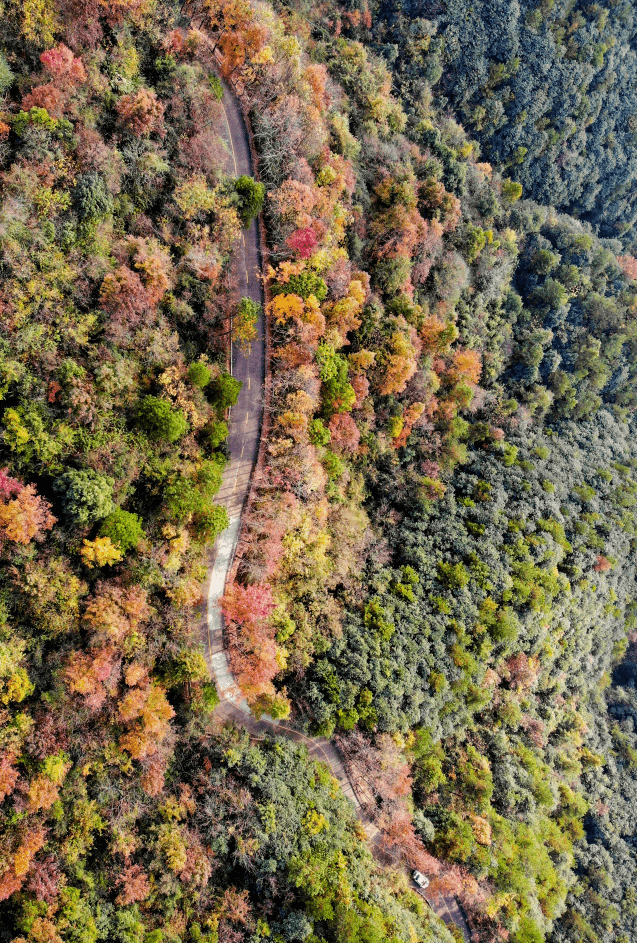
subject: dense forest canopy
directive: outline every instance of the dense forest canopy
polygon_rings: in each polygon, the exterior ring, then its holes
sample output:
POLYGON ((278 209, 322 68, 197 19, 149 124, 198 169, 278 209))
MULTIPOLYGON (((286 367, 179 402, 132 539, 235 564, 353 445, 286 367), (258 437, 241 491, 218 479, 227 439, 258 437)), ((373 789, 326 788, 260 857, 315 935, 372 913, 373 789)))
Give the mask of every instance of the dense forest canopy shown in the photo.
POLYGON ((245 941, 449 943, 451 935, 407 884, 407 868, 425 870, 435 890, 461 899, 476 941, 627 943, 636 931, 635 875, 637 450, 635 444, 637 261, 632 254, 633 14, 628 3, 385 3, 103 0, 11 0, 3 5, 0 136, 0 555, 0 940, 4 943, 238 943, 245 941), (237 566, 222 602, 231 668, 252 710, 334 739, 379 831, 375 861, 337 781, 289 740, 254 737, 220 721, 203 645, 198 606, 212 546, 229 521, 217 495, 228 458, 228 422, 241 385, 228 373, 228 338, 245 348, 255 341, 256 306, 242 295, 237 266, 244 230, 260 212, 267 241, 264 274, 269 349, 263 450, 244 517, 237 566), (232 171, 222 80, 240 102, 252 134, 259 180, 232 171))
POLYGON ((634 241, 637 110, 635 95, 637 20, 633 4, 619 0, 605 4, 563 0, 469 0, 405 0, 373 3, 374 25, 369 34, 373 45, 391 62, 397 79, 417 94, 431 86, 439 107, 451 106, 466 129, 480 142, 484 156, 499 167, 508 168, 523 185, 528 196, 590 221, 603 236, 623 236, 629 245, 634 241))

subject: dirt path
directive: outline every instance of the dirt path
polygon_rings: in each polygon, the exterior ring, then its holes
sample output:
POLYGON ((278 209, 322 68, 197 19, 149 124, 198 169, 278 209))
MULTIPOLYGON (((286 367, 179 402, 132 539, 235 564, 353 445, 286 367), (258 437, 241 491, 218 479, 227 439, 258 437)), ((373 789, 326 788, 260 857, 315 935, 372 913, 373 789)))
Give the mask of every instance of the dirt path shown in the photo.
MULTIPOLYGON (((255 739, 274 733, 305 744, 311 757, 326 764, 353 805, 367 835, 371 849, 376 857, 382 858, 380 832, 360 803, 337 750, 329 740, 320 737, 310 738, 289 724, 277 721, 266 715, 258 721, 254 718, 232 675, 224 644, 223 619, 218 603, 223 593, 240 535, 241 514, 249 494, 251 475, 258 455, 263 406, 263 387, 265 372, 265 350, 263 316, 257 326, 257 338, 247 356, 235 347, 231 352, 232 374, 243 382, 243 387, 229 420, 229 439, 230 461, 226 468, 222 485, 216 500, 226 508, 230 523, 215 545, 210 565, 202 609, 204 629, 205 656, 221 700, 215 716, 245 727, 255 739)), ((227 172, 233 176, 254 175, 248 137, 240 107, 225 85, 223 101, 228 152, 227 172)), ((263 293, 260 279, 261 261, 259 231, 256 221, 244 233, 239 251, 238 268, 242 295, 263 304, 263 293)), ((436 914, 447 923, 456 923, 469 943, 469 930, 454 898, 430 897, 421 892, 436 914)))

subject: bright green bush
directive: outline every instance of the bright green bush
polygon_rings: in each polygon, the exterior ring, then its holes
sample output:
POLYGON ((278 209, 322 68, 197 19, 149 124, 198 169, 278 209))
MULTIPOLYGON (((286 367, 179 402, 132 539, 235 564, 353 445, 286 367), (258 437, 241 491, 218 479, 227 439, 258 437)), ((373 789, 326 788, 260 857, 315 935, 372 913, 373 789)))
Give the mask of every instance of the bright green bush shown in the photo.
POLYGON ((331 437, 331 433, 325 426, 320 418, 309 421, 308 434, 310 442, 315 445, 320 446, 325 446, 329 444, 331 437))
POLYGON ((229 521, 226 509, 218 504, 211 506, 207 506, 197 511, 194 521, 195 530, 199 537, 204 538, 206 541, 211 542, 228 527, 229 521))
POLYGON ((204 499, 193 478, 178 476, 166 488, 164 494, 165 503, 168 514, 179 521, 183 521, 204 507, 204 499))
POLYGON ((324 280, 313 272, 307 269, 299 274, 293 275, 283 284, 276 284, 272 286, 271 291, 273 295, 284 294, 294 294, 306 299, 312 294, 320 302, 324 301, 327 296, 327 286, 324 280))
POLYGON ((238 397, 243 385, 242 382, 233 377, 228 373, 222 373, 219 377, 212 381, 209 387, 212 399, 219 412, 223 412, 236 404, 238 397))
POLYGON ((202 389, 208 385, 212 378, 212 372, 203 362, 198 361, 191 364, 188 368, 187 373, 187 377, 190 383, 197 388, 202 389))
POLYGON ((210 447, 214 449, 219 447, 228 437, 228 426, 226 422, 219 420, 208 424, 203 430, 203 434, 210 447))
POLYGON ((140 541, 145 535, 139 515, 117 508, 104 519, 100 527, 100 536, 108 536, 112 543, 117 546, 124 552, 137 547, 140 541))

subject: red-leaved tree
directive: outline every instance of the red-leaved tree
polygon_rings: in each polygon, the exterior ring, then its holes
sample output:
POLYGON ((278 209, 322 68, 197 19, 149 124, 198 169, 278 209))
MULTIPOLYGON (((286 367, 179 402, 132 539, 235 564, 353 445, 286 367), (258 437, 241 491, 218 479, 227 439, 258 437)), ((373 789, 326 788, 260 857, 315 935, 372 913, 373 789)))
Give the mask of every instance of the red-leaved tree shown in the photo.
POLYGON ((310 226, 304 228, 295 230, 286 240, 287 247, 300 259, 308 259, 312 254, 318 243, 316 235, 314 231, 310 226))
POLYGON ((73 85, 83 83, 86 79, 86 72, 81 59, 77 58, 67 46, 62 43, 56 47, 40 54, 40 60, 46 72, 55 79, 64 81, 64 83, 73 85))
POLYGON ((117 111, 121 124, 134 135, 138 137, 146 137, 155 132, 160 138, 165 135, 163 118, 164 110, 162 103, 158 100, 155 92, 151 89, 141 88, 136 92, 122 96, 117 105, 117 111))
POLYGON ((274 632, 268 620, 275 608, 269 584, 257 584, 246 587, 234 582, 227 590, 221 602, 221 607, 227 621, 231 664, 238 683, 250 704, 262 696, 274 694, 271 683, 279 670, 274 632))
POLYGON ((336 414, 330 419, 329 428, 331 435, 331 442, 332 446, 342 451, 355 452, 358 447, 360 439, 360 432, 355 422, 349 413, 336 414))

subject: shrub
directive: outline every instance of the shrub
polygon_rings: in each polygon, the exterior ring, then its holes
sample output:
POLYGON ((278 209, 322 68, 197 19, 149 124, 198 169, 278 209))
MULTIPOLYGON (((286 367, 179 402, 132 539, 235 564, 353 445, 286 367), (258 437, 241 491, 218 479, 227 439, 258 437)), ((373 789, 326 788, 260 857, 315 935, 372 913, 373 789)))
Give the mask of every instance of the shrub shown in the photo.
POLYGON ((200 695, 203 709, 207 713, 212 713, 221 701, 213 683, 205 682, 200 686, 200 695))
POLYGON ((145 535, 140 519, 136 514, 118 508, 105 518, 100 527, 100 536, 110 538, 112 544, 124 552, 137 547, 140 541, 145 535))
POLYGON ((221 484, 223 471, 224 461, 215 460, 207 460, 201 463, 195 476, 197 484, 202 494, 211 497, 218 491, 221 484))
POLYGON ((59 495, 64 512, 67 517, 82 525, 89 524, 106 517, 113 511, 114 505, 112 491, 114 483, 113 479, 92 469, 70 469, 61 476, 54 482, 54 489, 59 495))
POLYGON ((185 219, 191 219, 201 214, 208 214, 217 207, 217 198, 215 192, 208 187, 204 174, 196 174, 190 178, 179 183, 175 190, 173 196, 185 219))
POLYGON ((326 428, 322 420, 318 418, 311 421, 308 428, 308 436, 311 443, 318 446, 325 446, 329 444, 331 438, 331 434, 330 430, 326 428))
POLYGON ((223 97, 223 87, 221 82, 217 76, 212 73, 208 78, 208 83, 214 97, 217 101, 221 101, 223 97))
POLYGON ((290 702, 282 694, 268 695, 264 694, 256 700, 252 708, 254 716, 258 718, 264 713, 266 713, 275 720, 281 719, 285 720, 290 716, 291 708, 290 702))
POLYGON ((181 520, 186 519, 202 508, 203 498, 192 478, 179 476, 167 486, 164 497, 167 509, 171 517, 181 520))
POLYGON ((45 108, 33 106, 27 112, 22 110, 15 115, 12 122, 14 132, 19 137, 23 136, 29 126, 51 132, 55 130, 58 126, 58 122, 50 116, 45 108))
POLYGON ((524 917, 520 922, 519 928, 512 938, 517 943, 542 943, 545 937, 536 923, 531 917, 524 917))
POLYGON ((439 579, 446 588, 452 590, 461 588, 467 585, 469 581, 469 575, 462 563, 453 564, 441 562, 437 565, 439 579))
POLYGON ((182 412, 172 408, 169 403, 154 396, 148 395, 143 400, 138 413, 139 421, 150 439, 157 441, 163 440, 171 443, 176 441, 186 433, 189 427, 187 422, 182 412))
POLYGON ((13 74, 4 56, 0 55, 0 94, 4 94, 12 85, 14 78, 13 74))
POLYGON ((330 480, 335 481, 342 477, 345 471, 345 465, 341 458, 331 451, 327 451, 323 457, 322 462, 330 480))
POLYGON ((516 202, 522 195, 523 189, 521 183, 506 179, 502 181, 502 195, 506 202, 511 203, 516 202))
POLYGON ((400 416, 394 416, 389 419, 388 428, 389 434, 391 438, 397 438, 403 430, 404 424, 404 419, 400 416))
POLYGON ((319 302, 323 302, 327 296, 327 286, 323 278, 310 271, 305 270, 295 275, 291 275, 285 283, 280 285, 275 284, 271 287, 271 291, 274 296, 281 294, 293 294, 299 296, 305 300, 312 294, 319 302))
POLYGON ((502 462, 506 467, 510 467, 515 464, 518 452, 518 447, 505 442, 502 452, 502 462))

